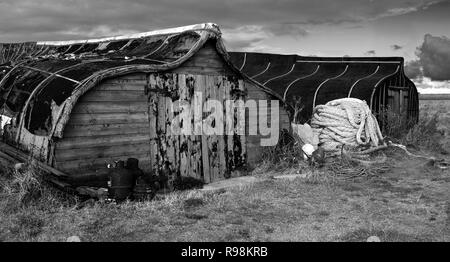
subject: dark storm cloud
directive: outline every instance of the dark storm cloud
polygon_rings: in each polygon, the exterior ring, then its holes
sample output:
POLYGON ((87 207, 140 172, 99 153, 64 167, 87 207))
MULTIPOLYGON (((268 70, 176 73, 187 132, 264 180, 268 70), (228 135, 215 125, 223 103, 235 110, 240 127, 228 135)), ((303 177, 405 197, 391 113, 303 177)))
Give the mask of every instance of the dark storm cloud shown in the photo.
POLYGON ((403 48, 404 47, 396 44, 392 45, 391 44, 391 49, 394 49, 392 50, 397 51, 403 48))
POLYGON ((419 60, 413 60, 415 61, 410 61, 405 63, 405 68, 404 68, 406 76, 407 76, 412 79, 415 79, 420 77, 421 76, 422 76, 421 68, 421 64, 419 60))
POLYGON ((423 44, 418 48, 417 54, 419 58, 420 63, 423 69, 423 75, 437 81, 450 80, 450 39, 444 36, 440 37, 428 34, 425 35, 423 44))
POLYGON ((150 1, 138 0, 0 0, 0 42, 10 41, 45 40, 96 37, 131 32, 147 31, 160 28, 205 22, 214 22, 229 30, 252 25, 259 26, 269 35, 279 35, 286 34, 300 36, 305 36, 308 32, 304 26, 323 24, 329 25, 345 23, 349 24, 389 16, 395 16, 413 12, 425 8, 436 0, 384 0, 376 1, 342 0, 338 1, 332 0, 311 1, 307 0, 231 0, 227 1, 219 0, 204 1, 200 0, 154 0, 150 1))

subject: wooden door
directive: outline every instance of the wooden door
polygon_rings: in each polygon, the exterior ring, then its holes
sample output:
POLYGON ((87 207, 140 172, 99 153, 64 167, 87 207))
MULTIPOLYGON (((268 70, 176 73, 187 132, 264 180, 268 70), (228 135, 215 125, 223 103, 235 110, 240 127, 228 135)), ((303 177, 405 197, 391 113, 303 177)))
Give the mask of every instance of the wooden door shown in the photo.
POLYGON ((407 112, 409 97, 409 90, 407 87, 403 87, 391 86, 388 89, 388 106, 391 110, 397 114, 406 114, 407 112))
MULTIPOLYGON (((226 121, 222 118, 216 119, 211 117, 210 113, 195 110, 195 106, 202 108, 206 101, 213 99, 221 102, 223 106, 223 118, 231 110, 226 108, 224 102, 228 99, 245 101, 244 92, 237 92, 243 90, 243 82, 234 77, 228 76, 180 74, 165 73, 167 74, 154 74, 150 75, 146 91, 148 98, 150 144, 151 164, 154 170, 161 169, 167 163, 173 174, 179 176, 188 176, 200 179, 207 183, 224 179, 230 176, 231 170, 242 165, 246 162, 246 151, 245 136, 239 136, 235 130, 233 135, 204 135, 201 130, 205 122, 212 121, 218 124, 224 124, 223 129, 227 130, 226 121), (180 129, 190 124, 192 133, 188 134, 180 134, 180 129), (191 119, 190 123, 184 123, 179 114, 186 114, 191 119), (176 101, 180 101, 189 107, 174 107, 176 101)), ((237 111, 233 110, 233 119, 246 118, 237 111)), ((237 128, 234 123, 233 130, 237 128)))

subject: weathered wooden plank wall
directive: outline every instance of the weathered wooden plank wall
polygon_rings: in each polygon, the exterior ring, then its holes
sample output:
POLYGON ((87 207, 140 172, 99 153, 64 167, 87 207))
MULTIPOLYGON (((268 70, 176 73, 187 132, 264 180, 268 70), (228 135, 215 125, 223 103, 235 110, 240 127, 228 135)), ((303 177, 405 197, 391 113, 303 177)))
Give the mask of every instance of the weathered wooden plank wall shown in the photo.
POLYGON ((108 80, 91 90, 82 96, 72 112, 69 122, 65 129, 63 138, 57 143, 55 151, 55 167, 74 175, 82 173, 85 169, 88 173, 98 169, 105 168, 107 164, 119 159, 125 160, 129 157, 137 157, 140 161, 140 167, 150 169, 150 152, 148 143, 150 139, 149 114, 147 98, 144 93, 148 77, 144 74, 133 74, 114 79, 108 80))
MULTIPOLYGON (((160 170, 167 162, 174 175, 189 176, 209 182, 223 179, 229 176, 229 172, 227 158, 236 156, 235 152, 229 153, 229 149, 240 148, 239 157, 233 160, 234 167, 245 164, 245 140, 236 135, 224 135, 218 134, 204 135, 202 127, 206 124, 223 125, 223 130, 226 129, 224 120, 219 114, 217 119, 206 112, 200 115, 200 131, 195 123, 194 113, 201 112, 201 108, 195 109, 196 103, 201 105, 210 100, 215 100, 224 105, 224 98, 233 97, 229 94, 235 89, 243 88, 243 82, 239 82, 236 77, 228 76, 200 75, 164 73, 166 74, 150 74, 149 89, 149 97, 151 101, 157 101, 154 107, 159 109, 150 113, 151 117, 156 119, 156 123, 150 126, 155 126, 157 137, 152 138, 156 141, 155 151, 157 156, 153 167, 160 170), (183 105, 171 111, 173 104, 178 99, 183 105), (191 133, 179 132, 190 124, 191 133), (158 90, 167 90, 166 94, 158 90), (235 137, 239 139, 231 139, 235 137)), ((237 93, 241 95, 235 95, 235 99, 244 101, 245 97, 241 91, 237 93)), ((224 114, 229 113, 224 109, 224 114)), ((238 115, 232 118, 238 119, 238 115)))
MULTIPOLYGON (((246 98, 248 100, 252 100, 256 101, 258 107, 257 116, 257 121, 256 121, 258 128, 258 135, 250 135, 246 137, 247 141, 247 161, 249 165, 253 165, 257 164, 260 159, 263 152, 261 149, 261 139, 268 136, 261 136, 259 128, 261 116, 266 116, 267 121, 271 121, 270 117, 271 113, 270 103, 266 103, 268 107, 260 107, 259 101, 264 101, 277 100, 273 96, 263 91, 257 86, 252 83, 244 82, 245 89, 248 94, 246 98)), ((284 129, 290 131, 291 129, 289 116, 280 101, 279 115, 278 119, 274 119, 274 124, 278 125, 280 131, 284 129)), ((250 115, 248 111, 247 113, 245 121, 247 133, 250 128, 249 124, 254 123, 250 119, 250 115)))

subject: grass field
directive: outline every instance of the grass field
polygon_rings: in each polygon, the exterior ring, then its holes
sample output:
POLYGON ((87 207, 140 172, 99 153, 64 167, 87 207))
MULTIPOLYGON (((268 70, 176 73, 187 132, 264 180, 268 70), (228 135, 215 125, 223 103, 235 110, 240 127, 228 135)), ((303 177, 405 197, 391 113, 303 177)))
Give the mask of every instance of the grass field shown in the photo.
MULTIPOLYGON (((129 202, 118 205, 92 201, 82 202, 74 198, 59 196, 52 190, 44 188, 39 197, 21 205, 9 190, 1 190, 0 203, 0 241, 65 241, 68 236, 77 235, 84 241, 365 241, 369 236, 376 235, 383 241, 450 241, 450 172, 435 167, 426 160, 408 157, 400 151, 393 150, 388 152, 389 160, 375 172, 352 179, 332 175, 328 169, 312 170, 301 165, 288 168, 259 169, 255 176, 267 178, 248 186, 215 193, 206 193, 195 190, 172 193, 155 201, 141 202, 129 202), (270 175, 300 172, 311 174, 308 178, 298 178, 292 181, 270 179, 270 175)), ((443 111, 440 117, 439 128, 444 130, 447 146, 449 137, 448 133, 450 101, 423 100, 421 104, 422 115, 443 111)), ((437 156, 449 160, 448 156, 422 148, 420 153, 437 156)))
MULTIPOLYGON (((448 149, 450 148, 450 96, 443 96, 441 95, 440 99, 424 99, 420 100, 420 111, 423 116, 427 114, 432 114, 439 113, 439 127, 445 134, 445 141, 443 141, 445 147, 448 149)), ((439 98, 437 97, 432 97, 428 96, 428 98, 439 98)))

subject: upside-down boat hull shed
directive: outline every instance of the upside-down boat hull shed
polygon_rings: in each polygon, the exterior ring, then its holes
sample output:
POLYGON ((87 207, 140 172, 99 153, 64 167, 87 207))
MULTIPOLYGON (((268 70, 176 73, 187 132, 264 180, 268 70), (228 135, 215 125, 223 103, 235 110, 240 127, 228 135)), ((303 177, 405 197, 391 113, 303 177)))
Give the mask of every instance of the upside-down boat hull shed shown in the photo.
MULTIPOLYGON (((12 118, 12 124, 5 127, 4 136, 5 141, 24 151, 28 152, 41 161, 74 177, 84 177, 89 182, 107 172, 106 165, 120 159, 125 160, 130 157, 138 158, 143 171, 155 171, 167 164, 174 174, 198 178, 207 183, 232 176, 233 171, 258 161, 261 153, 260 135, 241 135, 236 131, 231 135, 181 135, 173 131, 171 124, 177 116, 171 109, 175 101, 183 101, 192 107, 198 93, 202 94, 198 101, 202 104, 213 99, 223 102, 230 99, 234 101, 254 99, 279 100, 279 95, 248 78, 232 65, 222 43, 220 29, 214 24, 196 25, 118 37, 77 41, 0 44, 0 114, 12 118)), ((289 129, 289 119, 286 111, 281 107, 279 117, 279 129, 289 129)), ((235 119, 245 118, 247 130, 249 123, 248 117, 233 110, 232 114, 235 119)), ((196 114, 192 109, 181 108, 177 113, 196 114)), ((207 121, 208 116, 200 112, 202 121, 207 121)), ((228 113, 229 108, 224 107, 224 116, 228 113)), ((182 129, 183 122, 175 124, 182 129)))
POLYGON ((231 60, 236 67, 263 86, 269 88, 281 96, 285 102, 292 110, 295 106, 296 99, 300 98, 304 107, 296 121, 307 122, 311 117, 313 108, 317 105, 339 98, 352 97, 365 100, 377 117, 382 126, 385 120, 383 113, 389 108, 396 113, 401 114, 413 121, 418 121, 418 93, 414 84, 404 73, 404 60, 400 57, 307 57, 295 55, 284 55, 260 53, 230 52, 231 60))

